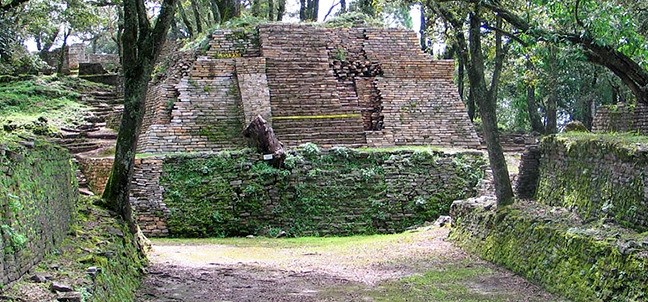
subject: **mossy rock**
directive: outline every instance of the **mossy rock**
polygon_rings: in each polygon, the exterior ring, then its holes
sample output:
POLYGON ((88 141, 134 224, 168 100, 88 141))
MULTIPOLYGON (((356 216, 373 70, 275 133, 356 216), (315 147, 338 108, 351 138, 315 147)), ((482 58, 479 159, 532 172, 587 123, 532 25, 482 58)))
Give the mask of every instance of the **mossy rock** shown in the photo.
POLYGON ((564 132, 589 132, 589 131, 585 125, 582 122, 578 121, 572 121, 565 125, 564 132))

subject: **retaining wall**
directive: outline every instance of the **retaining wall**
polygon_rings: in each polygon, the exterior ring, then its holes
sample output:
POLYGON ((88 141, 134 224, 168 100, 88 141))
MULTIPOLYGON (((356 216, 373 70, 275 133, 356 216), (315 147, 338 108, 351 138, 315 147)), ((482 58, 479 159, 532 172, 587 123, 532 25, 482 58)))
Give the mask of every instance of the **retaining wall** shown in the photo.
POLYGON ((78 196, 76 180, 70 156, 63 148, 39 141, 20 144, 18 139, 3 137, 0 140, 0 228, 0 286, 15 281, 37 264, 63 240, 69 229, 78 196))
POLYGON ((365 234, 400 232, 411 226, 435 219, 446 212, 453 200, 475 196, 477 183, 483 175, 481 168, 485 162, 482 154, 469 152, 452 154, 404 151, 386 152, 361 152, 345 148, 339 148, 321 152, 313 145, 307 145, 299 150, 290 152, 284 169, 275 169, 263 162, 259 155, 248 150, 210 154, 145 158, 138 161, 132 186, 132 202, 141 227, 147 235, 158 236, 196 237, 211 236, 243 236, 251 234, 275 234, 282 230, 293 236, 365 234))

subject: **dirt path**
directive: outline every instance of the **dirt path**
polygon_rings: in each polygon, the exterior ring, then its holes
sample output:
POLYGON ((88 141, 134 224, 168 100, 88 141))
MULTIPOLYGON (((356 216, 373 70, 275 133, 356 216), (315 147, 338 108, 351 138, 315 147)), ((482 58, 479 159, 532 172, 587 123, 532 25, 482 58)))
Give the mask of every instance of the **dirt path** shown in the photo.
POLYGON ((557 301, 559 300, 519 277, 469 256, 445 240, 448 230, 444 228, 434 228, 417 232, 393 235, 331 238, 271 239, 253 238, 210 240, 154 241, 152 264, 138 297, 138 301, 557 301))

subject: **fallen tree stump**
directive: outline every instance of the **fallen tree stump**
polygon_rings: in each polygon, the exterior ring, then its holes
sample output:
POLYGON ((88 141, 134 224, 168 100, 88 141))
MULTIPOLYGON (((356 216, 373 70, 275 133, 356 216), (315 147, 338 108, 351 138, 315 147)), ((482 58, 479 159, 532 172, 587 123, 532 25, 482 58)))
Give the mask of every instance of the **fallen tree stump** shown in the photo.
POLYGON ((267 121, 262 118, 261 115, 257 115, 250 123, 243 132, 243 134, 246 138, 250 138, 250 144, 264 155, 264 160, 267 160, 273 167, 278 168, 282 167, 286 156, 283 145, 276 137, 272 128, 267 121))

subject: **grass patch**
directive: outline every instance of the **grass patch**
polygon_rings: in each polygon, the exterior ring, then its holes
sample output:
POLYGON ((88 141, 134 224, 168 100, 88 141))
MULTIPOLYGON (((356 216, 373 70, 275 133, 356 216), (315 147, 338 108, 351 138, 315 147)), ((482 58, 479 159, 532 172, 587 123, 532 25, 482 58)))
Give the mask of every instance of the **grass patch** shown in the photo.
POLYGON ((464 263, 458 263, 455 265, 449 265, 443 268, 429 271, 423 274, 404 278, 394 281, 384 283, 377 287, 375 291, 372 291, 368 294, 376 301, 444 301, 483 302, 490 301, 494 302, 503 301, 519 301, 517 297, 511 295, 504 292, 491 292, 486 288, 482 288, 482 279, 492 277, 496 271, 484 266, 475 266, 464 263))
POLYGON ((71 125, 81 122, 89 107, 80 103, 81 95, 77 92, 95 88, 99 85, 79 79, 52 77, 40 77, 0 83, 0 124, 12 124, 19 126, 29 124, 41 117, 47 118, 48 124, 58 128, 71 125))
POLYGON ((325 248, 347 246, 371 244, 392 242, 405 239, 411 236, 411 233, 400 233, 402 234, 379 235, 367 235, 343 237, 317 237, 275 238, 260 237, 248 238, 242 237, 220 238, 193 239, 177 238, 155 238, 151 239, 152 243, 156 245, 202 245, 209 244, 226 245, 238 247, 261 247, 282 248, 317 247, 325 248))

